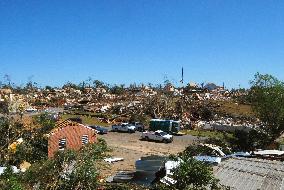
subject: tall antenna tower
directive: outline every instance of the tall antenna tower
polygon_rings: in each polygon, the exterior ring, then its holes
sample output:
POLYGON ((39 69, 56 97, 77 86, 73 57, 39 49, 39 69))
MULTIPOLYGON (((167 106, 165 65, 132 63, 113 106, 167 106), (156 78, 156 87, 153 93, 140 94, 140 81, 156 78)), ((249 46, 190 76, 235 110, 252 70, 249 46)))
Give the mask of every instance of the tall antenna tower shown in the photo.
POLYGON ((182 93, 180 99, 181 97, 181 103, 180 118, 181 122, 183 120, 183 116, 184 108, 183 108, 185 100, 183 99, 185 99, 184 90, 184 84, 183 86, 184 78, 184 71, 182 66, 181 81, 180 80, 181 84, 182 93))
POLYGON ((183 88, 184 77, 184 75, 183 66, 182 68, 182 77, 181 82, 183 88))

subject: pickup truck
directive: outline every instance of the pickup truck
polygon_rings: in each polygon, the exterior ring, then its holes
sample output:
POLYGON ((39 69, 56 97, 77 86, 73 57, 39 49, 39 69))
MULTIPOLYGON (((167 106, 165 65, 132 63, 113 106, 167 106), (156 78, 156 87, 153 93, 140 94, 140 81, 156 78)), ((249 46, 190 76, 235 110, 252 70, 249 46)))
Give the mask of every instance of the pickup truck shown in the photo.
POLYGON ((114 131, 119 132, 117 131, 124 132, 135 133, 135 128, 136 130, 135 126, 133 126, 127 123, 121 123, 123 124, 113 125, 112 127, 112 131, 114 131))
POLYGON ((136 130, 136 131, 143 132, 144 130, 144 125, 142 123, 138 122, 133 122, 129 124, 135 126, 136 130))
POLYGON ((158 141, 166 143, 169 143, 173 141, 173 136, 168 134, 167 133, 160 130, 158 130, 154 132, 147 132, 149 131, 143 132, 141 136, 142 140, 149 140, 158 141))

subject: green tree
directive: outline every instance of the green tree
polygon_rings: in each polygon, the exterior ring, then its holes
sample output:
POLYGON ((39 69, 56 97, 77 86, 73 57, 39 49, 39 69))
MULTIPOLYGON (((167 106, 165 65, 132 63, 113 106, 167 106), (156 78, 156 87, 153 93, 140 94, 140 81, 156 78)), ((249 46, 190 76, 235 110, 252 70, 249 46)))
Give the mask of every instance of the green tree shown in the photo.
POLYGON ((59 152, 51 159, 42 160, 32 165, 23 176, 22 181, 25 184, 30 187, 33 187, 35 184, 40 189, 46 189, 63 190, 76 189, 78 190, 85 189, 89 190, 98 188, 100 184, 99 185, 100 170, 103 164, 101 160, 107 156, 108 147, 105 141, 100 138, 97 143, 85 145, 79 152, 72 150, 66 150, 62 152, 59 152))
POLYGON ((114 85, 114 86, 110 88, 110 92, 113 94, 115 94, 120 95, 124 93, 125 89, 124 90, 124 85, 114 85))
POLYGON ((62 86, 62 89, 68 88, 72 88, 77 90, 81 90, 81 86, 71 82, 68 82, 62 86))
POLYGON ((200 114, 199 114, 202 120, 209 121, 213 119, 214 117, 214 115, 212 109, 211 109, 207 106, 201 106, 200 109, 200 114))
POLYGON ((179 166, 173 171, 173 177, 176 182, 174 185, 174 189, 184 190, 195 189, 195 190, 202 189, 206 190, 208 186, 210 190, 211 189, 219 189, 218 186, 218 181, 214 176, 212 171, 213 169, 205 163, 198 161, 192 157, 190 157, 184 156, 186 157, 182 157, 182 161, 181 161, 179 166))
POLYGON ((222 189, 223 187, 218 183, 218 179, 215 178, 213 174, 213 168, 209 165, 203 162, 196 160, 193 156, 205 153, 209 156, 212 151, 213 150, 205 146, 191 145, 186 148, 186 150, 178 154, 178 156, 173 156, 172 159, 179 162, 179 166, 172 170, 173 174, 172 177, 176 182, 167 186, 161 185, 156 189, 175 190, 195 190, 216 189, 222 189))
POLYGON ((150 118, 143 114, 131 114, 129 121, 130 123, 135 122, 140 122, 144 125, 148 125, 149 123, 150 118))
POLYGON ((3 101, 3 103, 1 100, 0 105, 0 113, 5 114, 9 114, 9 105, 7 101, 3 101))
POLYGON ((253 151, 256 149, 260 149, 264 147, 270 143, 270 141, 267 137, 267 134, 263 133, 262 131, 256 130, 250 130, 249 132, 238 130, 236 130, 233 134, 233 136, 232 137, 227 139, 231 145, 233 151, 253 151))
POLYGON ((252 107, 258 118, 262 121, 264 125, 263 129, 266 133, 271 142, 277 138, 283 133, 284 129, 284 83, 271 75, 266 74, 264 75, 257 73, 255 76, 253 81, 251 81, 250 99, 252 107))
POLYGON ((45 87, 45 90, 49 90, 51 92, 55 92, 54 88, 48 85, 45 87))
POLYGON ((94 88, 103 88, 105 86, 103 82, 99 80, 94 80, 93 83, 94 88))

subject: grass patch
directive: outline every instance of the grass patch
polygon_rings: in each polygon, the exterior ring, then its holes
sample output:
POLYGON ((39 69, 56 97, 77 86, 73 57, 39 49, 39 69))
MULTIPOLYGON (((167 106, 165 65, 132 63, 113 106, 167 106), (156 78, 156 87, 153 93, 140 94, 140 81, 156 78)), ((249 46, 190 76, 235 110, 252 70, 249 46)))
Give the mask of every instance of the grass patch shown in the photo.
POLYGON ((232 137, 232 134, 223 132, 215 131, 198 130, 185 130, 181 132, 185 132, 183 133, 194 136, 202 137, 215 138, 221 139, 225 139, 226 136, 231 137, 232 137))
POLYGON ((81 118, 83 123, 83 124, 92 125, 108 126, 110 125, 107 123, 102 122, 98 119, 94 117, 86 116, 79 115, 73 114, 64 114, 63 116, 62 114, 62 119, 65 119, 63 120, 70 118, 81 118))
POLYGON ((76 115, 89 116, 96 117, 107 118, 111 118, 111 115, 106 114, 102 113, 96 113, 87 111, 77 110, 69 110, 64 112, 68 113, 66 114, 76 115))
POLYGON ((276 140, 279 144, 280 145, 284 145, 284 138, 282 137, 281 137, 276 140))
POLYGON ((238 116, 242 116, 251 117, 255 116, 250 105, 241 104, 237 104, 231 101, 225 101, 223 102, 216 102, 220 104, 220 106, 219 111, 232 115, 238 116))

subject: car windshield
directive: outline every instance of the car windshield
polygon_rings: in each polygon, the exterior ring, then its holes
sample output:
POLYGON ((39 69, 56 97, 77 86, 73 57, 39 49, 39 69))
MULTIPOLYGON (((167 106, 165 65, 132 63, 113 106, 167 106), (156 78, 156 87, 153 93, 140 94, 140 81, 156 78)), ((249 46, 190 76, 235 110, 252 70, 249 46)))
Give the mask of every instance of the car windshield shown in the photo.
POLYGON ((99 130, 101 128, 98 126, 89 126, 94 129, 99 130))
POLYGON ((167 133, 165 132, 160 132, 160 135, 163 136, 167 135, 167 133))

